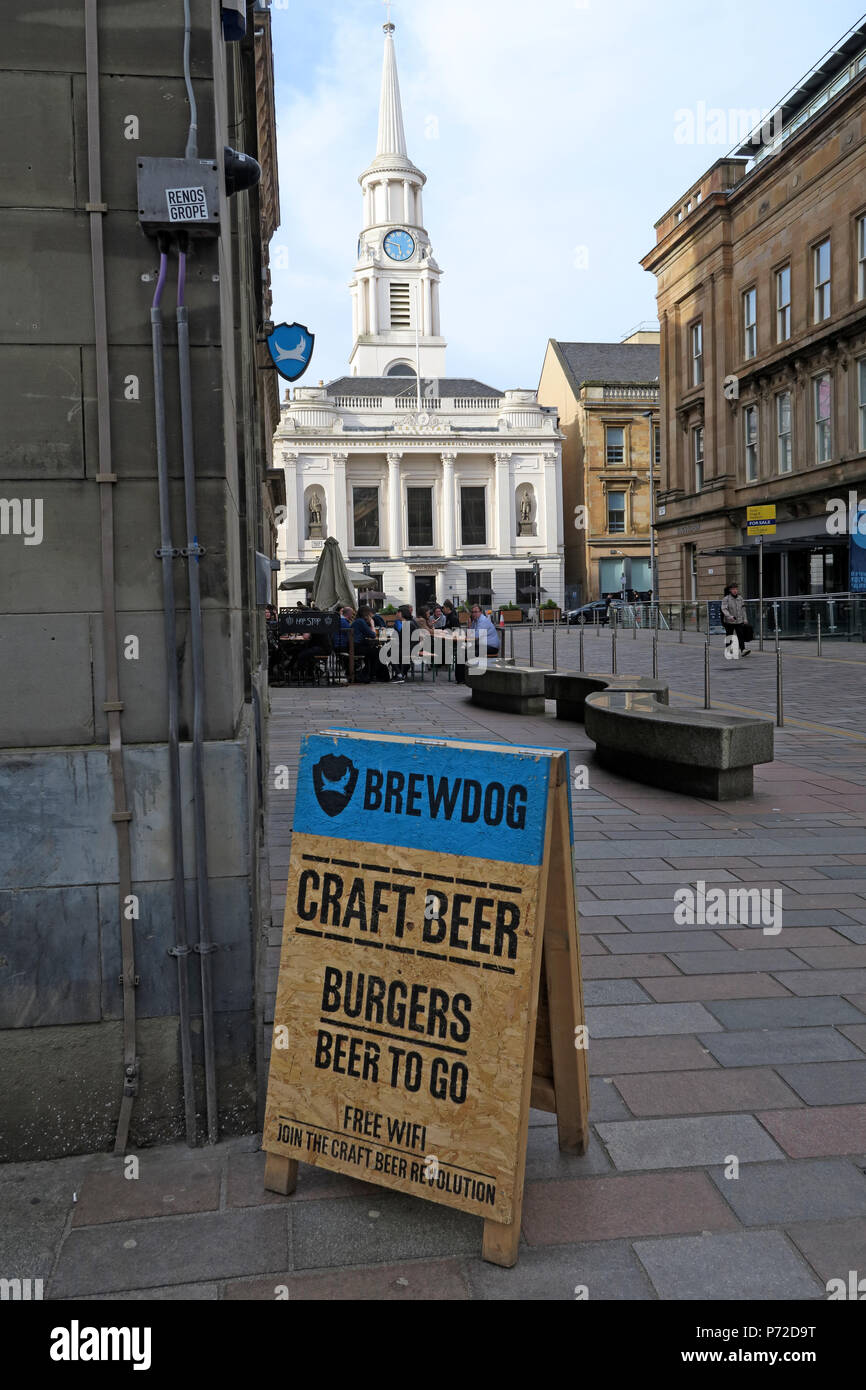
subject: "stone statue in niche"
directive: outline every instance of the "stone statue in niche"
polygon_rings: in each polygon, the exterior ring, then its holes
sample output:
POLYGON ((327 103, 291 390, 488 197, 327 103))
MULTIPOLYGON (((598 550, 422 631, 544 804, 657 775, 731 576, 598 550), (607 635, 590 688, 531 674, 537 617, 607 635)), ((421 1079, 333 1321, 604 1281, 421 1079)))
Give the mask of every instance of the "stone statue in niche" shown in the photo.
POLYGON ((525 536, 533 534, 532 519, 532 497, 531 490, 527 488, 522 491, 520 496, 519 513, 519 522, 518 535, 525 536))
POLYGON ((322 539, 323 534, 322 529, 322 501, 319 493, 314 491, 311 495, 308 508, 309 520, 309 539, 322 539))

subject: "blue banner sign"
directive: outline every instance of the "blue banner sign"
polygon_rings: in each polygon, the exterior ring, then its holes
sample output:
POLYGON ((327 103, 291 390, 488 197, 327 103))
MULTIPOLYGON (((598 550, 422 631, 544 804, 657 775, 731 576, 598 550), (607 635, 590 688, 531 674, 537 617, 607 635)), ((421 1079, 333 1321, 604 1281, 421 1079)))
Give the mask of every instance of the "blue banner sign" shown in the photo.
POLYGON ((525 865, 542 864, 552 751, 502 745, 456 743, 439 740, 382 737, 334 732, 308 736, 302 745, 293 827, 295 832, 381 845, 410 848, 525 865))

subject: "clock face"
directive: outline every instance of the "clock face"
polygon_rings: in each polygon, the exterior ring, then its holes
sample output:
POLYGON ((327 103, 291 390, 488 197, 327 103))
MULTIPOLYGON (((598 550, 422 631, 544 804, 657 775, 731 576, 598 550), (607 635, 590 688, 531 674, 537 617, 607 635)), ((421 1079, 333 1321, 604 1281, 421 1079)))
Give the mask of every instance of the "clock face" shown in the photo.
POLYGON ((396 261, 406 261, 411 258, 415 250, 415 242, 411 235, 403 230, 390 232, 384 239, 384 250, 388 256, 396 261))

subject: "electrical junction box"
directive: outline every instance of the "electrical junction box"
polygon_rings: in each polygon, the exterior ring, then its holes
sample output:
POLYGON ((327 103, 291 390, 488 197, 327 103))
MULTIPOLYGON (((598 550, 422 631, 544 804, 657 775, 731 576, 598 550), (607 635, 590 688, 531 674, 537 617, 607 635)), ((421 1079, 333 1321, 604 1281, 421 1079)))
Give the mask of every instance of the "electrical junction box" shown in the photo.
POLYGON ((219 177, 217 161, 185 158, 138 158, 138 198, 139 220, 146 233, 182 231, 192 236, 209 237, 219 236, 219 177))

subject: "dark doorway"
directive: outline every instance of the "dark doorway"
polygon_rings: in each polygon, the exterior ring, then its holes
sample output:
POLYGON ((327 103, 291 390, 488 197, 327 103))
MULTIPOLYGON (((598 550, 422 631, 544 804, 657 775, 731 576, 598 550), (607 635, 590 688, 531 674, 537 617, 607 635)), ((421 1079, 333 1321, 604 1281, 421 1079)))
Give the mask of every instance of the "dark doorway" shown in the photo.
POLYGON ((415 608, 417 613, 418 608, 434 604, 436 600, 436 576, 415 575, 415 608))

